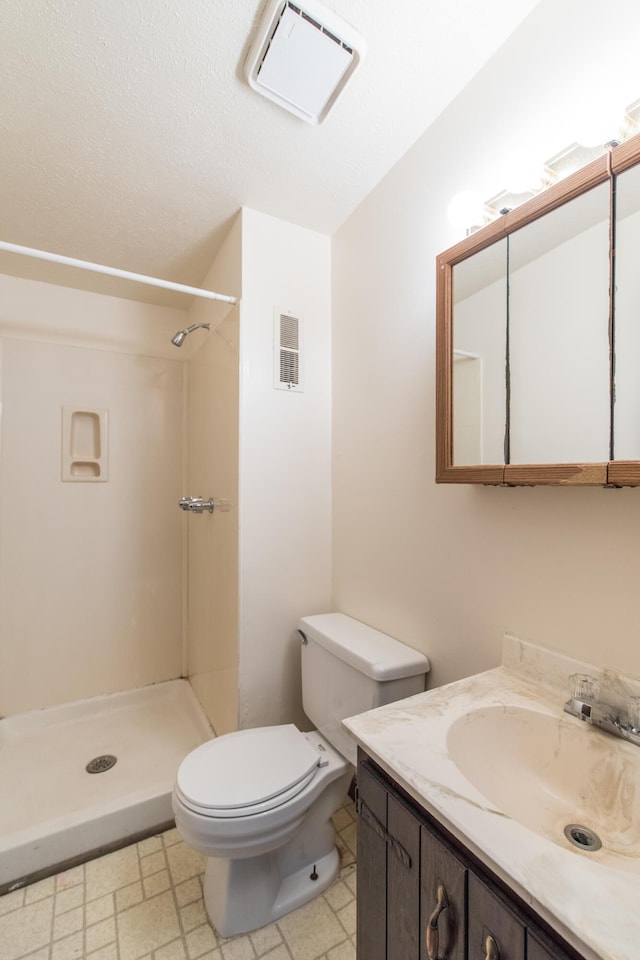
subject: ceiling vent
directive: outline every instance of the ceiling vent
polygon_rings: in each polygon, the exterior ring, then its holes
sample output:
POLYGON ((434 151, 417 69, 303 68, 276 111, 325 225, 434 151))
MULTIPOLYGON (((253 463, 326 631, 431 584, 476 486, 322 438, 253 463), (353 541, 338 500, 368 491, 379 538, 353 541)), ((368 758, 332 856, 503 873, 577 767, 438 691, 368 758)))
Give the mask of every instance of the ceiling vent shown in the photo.
POLYGON ((365 45, 358 32, 317 0, 305 0, 302 6, 280 0, 270 0, 245 63, 245 75, 249 84, 253 89, 309 123, 318 124, 323 121, 364 55, 365 45))

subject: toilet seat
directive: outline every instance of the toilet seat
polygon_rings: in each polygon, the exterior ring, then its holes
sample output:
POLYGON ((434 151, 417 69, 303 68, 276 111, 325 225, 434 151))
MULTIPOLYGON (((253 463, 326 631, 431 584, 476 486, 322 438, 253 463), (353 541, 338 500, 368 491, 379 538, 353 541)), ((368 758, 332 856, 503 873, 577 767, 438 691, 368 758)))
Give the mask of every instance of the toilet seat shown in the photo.
POLYGON ((177 778, 177 791, 182 802, 190 809, 204 816, 219 818, 252 816, 273 809, 300 793, 314 778, 322 759, 317 748, 292 724, 251 729, 228 734, 205 743, 188 755, 179 767, 177 778))

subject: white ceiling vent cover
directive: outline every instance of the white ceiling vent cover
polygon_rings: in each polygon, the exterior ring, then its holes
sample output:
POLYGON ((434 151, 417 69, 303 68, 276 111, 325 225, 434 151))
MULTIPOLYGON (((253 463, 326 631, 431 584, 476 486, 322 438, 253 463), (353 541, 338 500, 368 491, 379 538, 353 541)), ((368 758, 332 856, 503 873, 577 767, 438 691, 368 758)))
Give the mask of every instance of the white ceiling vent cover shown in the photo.
POLYGON ((303 392, 303 365, 302 336, 302 322, 299 316, 295 316, 291 311, 281 311, 274 308, 274 388, 298 392, 303 392))
POLYGON ((270 0, 245 63, 245 75, 249 84, 253 89, 309 123, 318 124, 323 121, 364 55, 365 45, 357 31, 317 0, 303 0, 302 6, 283 0, 270 0))

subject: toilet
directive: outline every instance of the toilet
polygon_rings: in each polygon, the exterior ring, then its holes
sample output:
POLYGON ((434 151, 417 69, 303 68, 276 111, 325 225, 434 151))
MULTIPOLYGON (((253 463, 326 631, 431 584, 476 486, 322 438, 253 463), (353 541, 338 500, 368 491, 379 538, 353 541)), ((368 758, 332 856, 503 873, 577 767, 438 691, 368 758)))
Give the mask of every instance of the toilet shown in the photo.
POLYGON ((204 901, 210 920, 222 938, 245 933, 272 922, 317 896, 335 880, 340 866, 331 817, 344 801, 355 771, 356 745, 341 727, 341 719, 423 691, 429 659, 404 644, 339 612, 306 617, 300 620, 303 710, 316 729, 305 734, 292 724, 246 729, 213 739, 193 750, 179 766, 172 801, 177 828, 185 842, 208 858, 204 878, 204 901))

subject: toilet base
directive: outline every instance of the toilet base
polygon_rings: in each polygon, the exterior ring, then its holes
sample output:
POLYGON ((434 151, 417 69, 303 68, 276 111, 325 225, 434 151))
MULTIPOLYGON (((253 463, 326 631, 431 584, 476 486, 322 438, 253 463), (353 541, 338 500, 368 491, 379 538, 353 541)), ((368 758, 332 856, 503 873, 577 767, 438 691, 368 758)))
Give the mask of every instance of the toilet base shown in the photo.
MULTIPOLYGON (((249 932, 269 924, 313 899, 325 890, 337 878, 340 867, 340 855, 335 846, 329 853, 315 862, 316 881, 310 878, 315 864, 309 865, 288 876, 278 885, 278 878, 267 864, 256 865, 254 860, 230 861, 211 857, 207 862, 203 888, 205 908, 212 924, 221 937, 226 938, 249 932), (230 886, 228 873, 234 873, 233 881, 242 884, 243 894, 241 898, 229 896, 230 886), (264 877, 263 873, 256 874, 251 870, 252 866, 260 871, 266 866, 269 870, 269 878, 272 882, 267 884, 254 882, 257 876, 264 877)), ((269 860, 274 854, 267 854, 259 860, 269 860)))
POLYGON ((330 818, 346 796, 352 774, 350 766, 341 776, 328 785, 304 818, 298 830, 284 845, 270 852, 254 857, 234 859, 211 857, 207 859, 203 888, 204 904, 211 923, 223 938, 251 931, 271 923, 322 893, 337 877, 340 867, 340 857, 335 845, 335 831, 330 818))

